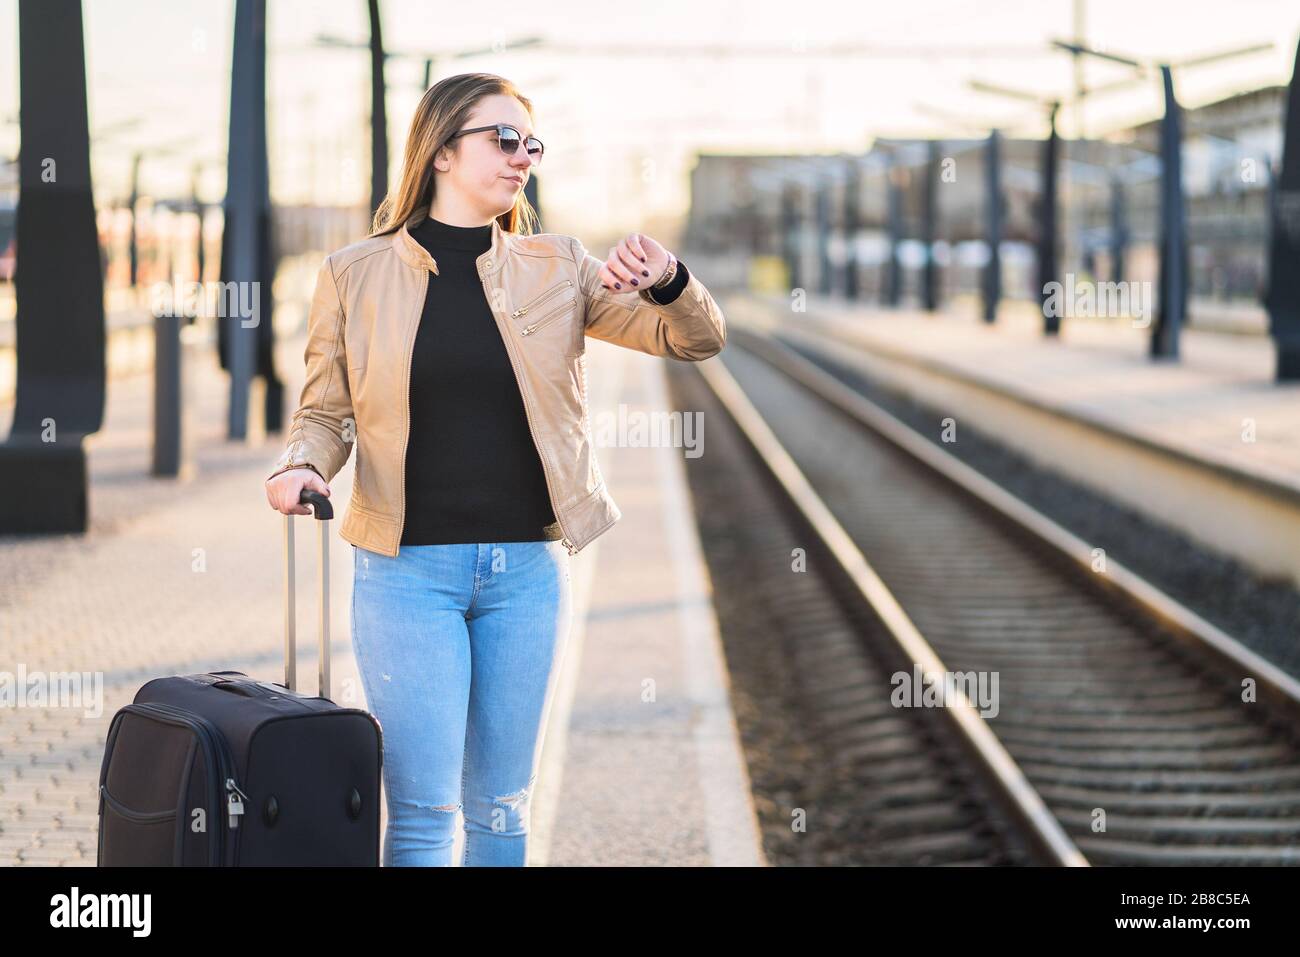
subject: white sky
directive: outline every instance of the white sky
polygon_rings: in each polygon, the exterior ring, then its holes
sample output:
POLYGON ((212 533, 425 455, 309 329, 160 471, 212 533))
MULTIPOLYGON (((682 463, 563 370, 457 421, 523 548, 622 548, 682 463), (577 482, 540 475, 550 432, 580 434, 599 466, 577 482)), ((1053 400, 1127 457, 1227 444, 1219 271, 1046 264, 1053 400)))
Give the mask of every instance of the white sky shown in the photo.
MULTIPOLYGON (((459 51, 532 35, 593 48, 589 55, 525 50, 440 61, 433 79, 470 69, 499 73, 513 79, 535 103, 538 133, 548 145, 540 181, 550 230, 644 228, 645 219, 682 212, 693 152, 833 152, 865 149, 874 135, 971 135, 917 105, 978 122, 1028 122, 1015 133, 1037 135, 1034 107, 977 93, 966 87, 972 77, 1050 95, 1072 89, 1071 58, 1048 50, 1046 38, 1073 33, 1073 0, 912 0, 889 2, 659 0, 652 8, 575 0, 509 5, 383 0, 384 38, 389 51, 459 51), (711 49, 705 56, 599 56, 601 48, 651 45, 711 49), (818 49, 832 44, 866 47, 848 56, 829 57, 818 49), (946 55, 921 55, 917 48, 957 50, 946 55)), ((130 154, 137 148, 175 148, 145 163, 145 188, 163 196, 186 193, 190 165, 197 156, 215 160, 203 185, 208 200, 223 194, 233 0, 84 0, 92 131, 139 117, 139 125, 99 140, 94 149, 94 178, 101 201, 125 193, 130 154)), ((368 193, 368 53, 314 48, 318 33, 362 41, 367 37, 366 0, 268 0, 272 186, 276 202, 363 203, 368 193)), ((1090 44, 1141 57, 1179 58, 1259 42, 1275 42, 1273 51, 1177 74, 1179 97, 1188 107, 1246 89, 1289 81, 1300 27, 1300 5, 1287 0, 1087 0, 1084 27, 1090 44)), ((0 149, 14 156, 18 139, 17 0, 0 0, 0 149)), ((421 91, 422 62, 388 61, 391 178, 395 180, 411 113, 421 91)), ((1159 97, 1154 84, 1089 102, 1086 118, 1091 133, 1159 115, 1159 97)), ((1097 84, 1124 75, 1125 68, 1093 61, 1087 79, 1097 84)), ((1072 135, 1076 118, 1067 110, 1061 128, 1072 135)))

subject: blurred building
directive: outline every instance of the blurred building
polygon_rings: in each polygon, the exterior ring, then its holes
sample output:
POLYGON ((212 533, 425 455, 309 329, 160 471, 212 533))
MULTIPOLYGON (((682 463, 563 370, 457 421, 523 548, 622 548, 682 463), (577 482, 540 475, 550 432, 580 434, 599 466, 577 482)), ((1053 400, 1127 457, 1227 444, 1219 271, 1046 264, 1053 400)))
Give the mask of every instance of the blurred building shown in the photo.
MULTIPOLYGON (((769 262, 782 256, 784 224, 796 223, 794 240, 806 285, 817 288, 821 262, 829 262, 831 290, 844 290, 850 248, 854 249, 862 296, 876 296, 889 252, 888 182, 892 168, 901 192, 900 249, 905 289, 914 290, 920 264, 924 262, 924 176, 929 156, 927 140, 878 140, 866 154, 778 155, 701 154, 691 174, 691 203, 685 243, 719 285, 751 285, 754 260, 769 262), (856 188, 858 228, 850 240, 844 227, 852 206, 848 192, 856 188)), ((1266 282, 1270 165, 1280 161, 1287 86, 1277 86, 1242 93, 1184 112, 1184 187, 1187 198, 1193 308, 1216 302, 1256 312, 1266 282)), ((1095 141, 1061 140, 1059 170, 1060 271, 1113 279, 1112 238, 1117 222, 1127 238, 1122 279, 1156 281, 1160 161, 1158 151, 1159 120, 1116 130, 1095 141)), ((980 267, 987 261, 985 139, 940 140, 934 217, 935 255, 945 296, 976 292, 980 267)), ((1004 224, 1001 250, 1007 298, 1036 299, 1035 246, 1043 141, 1007 138, 1002 141, 1004 224)))

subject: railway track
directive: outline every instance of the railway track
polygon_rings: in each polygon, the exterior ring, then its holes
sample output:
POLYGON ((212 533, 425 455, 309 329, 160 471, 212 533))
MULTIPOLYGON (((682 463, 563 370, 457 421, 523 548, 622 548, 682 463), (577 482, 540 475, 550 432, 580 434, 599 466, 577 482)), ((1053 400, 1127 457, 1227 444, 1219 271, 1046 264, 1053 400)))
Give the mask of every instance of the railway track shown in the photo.
POLYGON ((676 408, 702 409, 709 429, 707 455, 685 460, 727 659, 732 702, 745 749, 766 856, 773 864, 785 866, 991 866, 1033 863, 1034 857, 959 749, 943 717, 932 711, 894 709, 888 702, 888 681, 895 662, 885 654, 891 637, 828 573, 834 564, 750 460, 751 454, 741 433, 715 425, 727 415, 698 374, 684 365, 667 366, 676 408), (807 550, 806 572, 792 573, 792 551, 807 550))
MULTIPOLYGON (((713 425, 708 454, 734 426, 751 468, 760 462, 769 506, 740 491, 739 472, 732 467, 736 509, 756 509, 750 527, 777 529, 750 541, 751 561, 767 560, 747 591, 807 635, 788 665, 798 672, 830 662, 843 681, 827 678, 827 693, 841 695, 841 734, 861 720, 859 733, 877 755, 911 757, 914 775, 947 775, 949 806, 965 809, 948 823, 983 842, 984 854, 955 855, 952 863, 1016 862, 1027 857, 1054 864, 1300 864, 1300 744, 1293 730, 1300 706, 1297 682, 1112 561, 1099 571, 1094 550, 992 484, 791 349, 749 330, 735 329, 725 353, 690 372, 726 412, 727 426, 713 425), (892 707, 891 678, 912 673, 917 663, 926 674, 980 675, 995 692, 995 709, 953 693, 944 708, 892 707), (790 572, 792 540, 807 548, 818 581, 790 572), (973 810, 971 788, 990 798, 988 819, 973 810), (818 622, 816 609, 836 607, 839 624, 818 622), (921 711, 939 720, 919 722, 924 739, 908 738, 921 711), (843 662, 870 659, 876 669, 842 667, 843 662), (963 761, 972 773, 954 781, 953 766, 963 761), (1243 700, 1243 683, 1256 689, 1257 700, 1243 700)), ((864 818, 880 813, 869 790, 862 793, 864 818)), ((689 394, 684 371, 673 370, 676 387, 689 394)), ((910 820, 924 826, 927 812, 917 809, 910 820)))

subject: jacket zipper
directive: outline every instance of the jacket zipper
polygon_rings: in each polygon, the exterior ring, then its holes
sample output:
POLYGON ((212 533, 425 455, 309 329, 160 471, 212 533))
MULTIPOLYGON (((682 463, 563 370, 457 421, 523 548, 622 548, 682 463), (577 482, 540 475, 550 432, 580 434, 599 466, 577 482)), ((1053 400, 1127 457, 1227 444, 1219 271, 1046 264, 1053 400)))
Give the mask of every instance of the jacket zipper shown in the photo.
POLYGON ((541 294, 533 300, 524 306, 514 310, 511 314, 511 319, 517 319, 525 315, 528 311, 555 294, 572 285, 572 281, 567 279, 554 287, 541 294))
MULTIPOLYGON (((570 556, 576 554, 577 550, 563 519, 561 511, 557 506, 550 471, 546 462, 546 457, 539 448, 539 455, 555 515, 564 536, 563 541, 570 556)), ((528 414, 528 401, 512 346, 507 342, 508 351, 512 367, 526 410, 526 421, 535 446, 539 444, 533 427, 531 414, 528 414)), ((550 294, 548 293, 511 314, 515 317, 521 315, 543 298, 550 294)), ((490 303, 491 296, 486 283, 486 279, 481 276, 481 283, 490 303)), ((571 284, 571 280, 566 280, 550 292, 555 292, 571 284)))
POLYGON ((564 313, 567 307, 575 304, 575 300, 568 300, 552 310, 540 319, 535 321, 521 330, 521 335, 526 336, 531 334, 538 329, 545 326, 564 313))

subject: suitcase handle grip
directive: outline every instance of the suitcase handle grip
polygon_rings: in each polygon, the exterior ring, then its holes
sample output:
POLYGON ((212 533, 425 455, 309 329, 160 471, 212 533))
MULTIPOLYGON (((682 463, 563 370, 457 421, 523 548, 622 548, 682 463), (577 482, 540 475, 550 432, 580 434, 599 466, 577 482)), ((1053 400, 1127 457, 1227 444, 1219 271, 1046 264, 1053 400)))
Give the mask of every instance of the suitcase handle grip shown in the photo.
POLYGON ((332 506, 327 496, 313 490, 305 488, 300 491, 299 505, 313 505, 313 516, 319 520, 329 520, 334 517, 332 506))
POLYGON ((226 680, 213 683, 212 687, 218 690, 247 697, 263 697, 267 696, 249 690, 247 685, 232 681, 226 680))
MULTIPOLYGON (((331 693, 329 631, 329 523, 333 516, 333 508, 328 498, 321 493, 305 488, 300 491, 299 504, 311 505, 319 532, 319 604, 320 626, 318 681, 317 696, 328 699, 331 693)), ((297 693, 296 657, 296 620, 294 542, 294 514, 286 513, 284 517, 285 625, 284 647, 285 673, 284 687, 297 693)))

